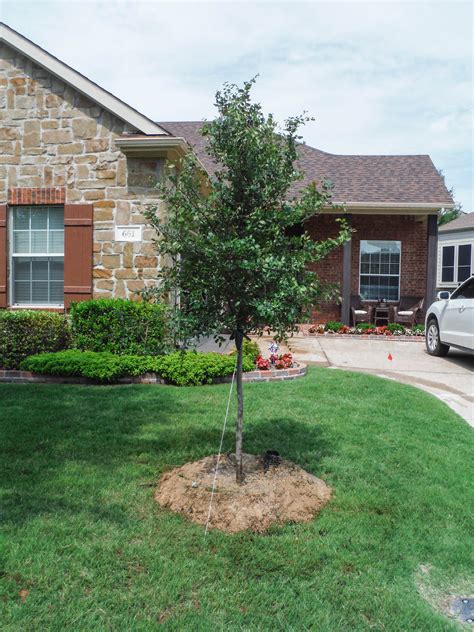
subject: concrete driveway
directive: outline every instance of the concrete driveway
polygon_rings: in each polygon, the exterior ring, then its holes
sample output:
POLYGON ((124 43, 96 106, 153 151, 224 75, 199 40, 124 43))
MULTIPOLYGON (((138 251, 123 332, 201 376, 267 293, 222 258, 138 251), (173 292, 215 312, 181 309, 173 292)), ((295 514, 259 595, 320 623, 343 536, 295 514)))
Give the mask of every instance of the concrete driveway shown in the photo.
POLYGON ((296 336, 289 340, 289 346, 296 360, 300 360, 308 364, 322 365, 334 368, 365 372, 416 386, 436 396, 443 401, 474 427, 474 356, 457 350, 451 350, 445 359, 427 355, 423 342, 387 340, 360 340, 347 338, 296 336))

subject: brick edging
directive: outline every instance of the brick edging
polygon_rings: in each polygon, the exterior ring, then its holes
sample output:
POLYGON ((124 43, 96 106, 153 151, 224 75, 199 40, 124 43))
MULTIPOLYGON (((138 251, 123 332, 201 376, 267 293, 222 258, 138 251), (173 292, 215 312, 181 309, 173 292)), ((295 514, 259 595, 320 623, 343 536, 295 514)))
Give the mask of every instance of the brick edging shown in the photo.
MULTIPOLYGON (((84 377, 52 376, 30 373, 32 372, 17 370, 8 370, 0 369, 0 383, 38 383, 61 384, 105 385, 108 384, 167 384, 167 382, 156 373, 146 373, 137 377, 126 377, 120 378, 113 382, 107 383, 100 383, 84 377)), ((276 369, 265 371, 252 371, 243 374, 243 382, 265 382, 291 380, 297 378, 302 377, 306 374, 307 370, 306 364, 300 362, 294 367, 290 369, 276 369)), ((216 378, 212 383, 226 383, 232 381, 232 376, 221 378, 216 378)))
MULTIPOLYGON (((286 369, 259 370, 243 373, 243 382, 266 382, 290 380, 302 377, 307 374, 307 366, 304 362, 295 363, 294 368, 286 369)), ((217 379, 221 382, 229 382, 233 381, 231 376, 217 379)))

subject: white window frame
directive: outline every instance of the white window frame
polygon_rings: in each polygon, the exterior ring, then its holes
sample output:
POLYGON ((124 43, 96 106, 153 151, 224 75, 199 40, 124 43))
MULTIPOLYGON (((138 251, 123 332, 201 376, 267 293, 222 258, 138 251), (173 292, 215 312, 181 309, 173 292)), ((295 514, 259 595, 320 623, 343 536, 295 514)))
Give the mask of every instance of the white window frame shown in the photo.
MULTIPOLYGON (((13 303, 14 294, 13 287, 14 282, 13 273, 13 258, 41 258, 62 257, 64 262, 64 248, 62 253, 13 253, 14 234, 13 223, 13 212, 18 206, 10 206, 8 216, 9 228, 8 232, 9 236, 9 255, 8 259, 9 267, 8 282, 9 306, 14 309, 64 309, 64 302, 60 303, 13 303)), ((42 205, 30 205, 26 204, 21 206, 28 207, 37 206, 37 208, 55 206, 46 204, 42 205)), ((64 205, 61 206, 64 211, 64 205)))
POLYGON ((393 239, 361 239, 359 242, 359 277, 358 279, 359 283, 358 287, 359 295, 363 301, 370 302, 376 301, 376 299, 362 299, 361 292, 361 278, 362 274, 361 270, 362 258, 362 242, 394 242, 399 244, 400 255, 399 259, 398 274, 387 274, 373 275, 365 273, 364 272, 364 276, 379 276, 398 277, 399 282, 398 285, 398 291, 397 296, 399 297, 395 300, 392 299, 388 300, 388 303, 398 303, 400 299, 401 277, 402 246, 402 241, 393 239))
POLYGON ((438 253, 438 287, 451 287, 456 286, 461 283, 458 279, 458 271, 459 249, 460 246, 469 245, 471 246, 471 252, 470 275, 474 275, 474 241, 471 239, 464 239, 462 240, 453 240, 439 241, 438 246, 439 246, 438 253), (453 281, 442 281, 442 271, 443 267, 442 263, 443 259, 443 247, 454 247, 454 276, 453 281))

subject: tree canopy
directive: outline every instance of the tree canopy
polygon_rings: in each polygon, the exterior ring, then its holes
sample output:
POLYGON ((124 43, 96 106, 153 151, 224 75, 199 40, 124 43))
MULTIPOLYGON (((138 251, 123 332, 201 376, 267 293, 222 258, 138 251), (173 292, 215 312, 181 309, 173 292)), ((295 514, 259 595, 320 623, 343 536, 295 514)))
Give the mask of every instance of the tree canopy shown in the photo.
POLYGON ((226 84, 216 95, 217 118, 202 125, 202 133, 207 141, 207 151, 217 167, 214 175, 206 174, 194 154, 190 152, 160 187, 167 209, 162 216, 156 207, 148 209, 148 219, 157 231, 156 246, 162 262, 158 290, 163 295, 176 297, 174 313, 178 339, 185 340, 195 336, 218 335, 228 330, 235 339, 237 350, 238 417, 237 422, 237 462, 241 457, 243 403, 242 380, 242 338, 250 334, 260 334, 268 327, 279 340, 294 330, 318 301, 328 298, 335 288, 323 283, 308 266, 322 258, 349 238, 350 230, 342 219, 339 233, 335 238, 316 241, 304 230, 305 222, 331 203, 331 185, 328 181, 314 182, 296 194, 294 186, 303 176, 297 167, 299 128, 310 119, 304 115, 289 118, 280 129, 273 116, 264 114, 261 106, 250 99, 254 79, 241 86, 226 84))

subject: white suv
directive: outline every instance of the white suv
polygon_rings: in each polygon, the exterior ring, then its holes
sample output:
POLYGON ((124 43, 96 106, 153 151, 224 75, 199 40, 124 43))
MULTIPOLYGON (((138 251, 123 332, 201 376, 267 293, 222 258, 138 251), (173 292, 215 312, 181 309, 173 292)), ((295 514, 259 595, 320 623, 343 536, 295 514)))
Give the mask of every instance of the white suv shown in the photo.
POLYGON ((465 281, 451 294, 447 291, 438 292, 438 299, 428 309, 426 313, 426 332, 425 337, 427 350, 430 355, 445 356, 451 346, 468 351, 474 352, 474 275, 465 281))

